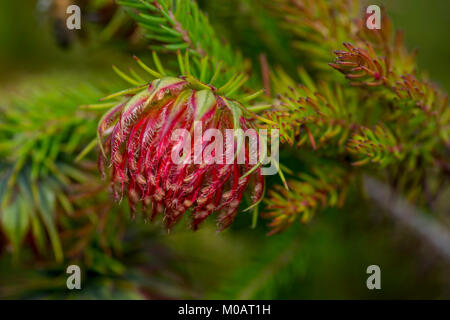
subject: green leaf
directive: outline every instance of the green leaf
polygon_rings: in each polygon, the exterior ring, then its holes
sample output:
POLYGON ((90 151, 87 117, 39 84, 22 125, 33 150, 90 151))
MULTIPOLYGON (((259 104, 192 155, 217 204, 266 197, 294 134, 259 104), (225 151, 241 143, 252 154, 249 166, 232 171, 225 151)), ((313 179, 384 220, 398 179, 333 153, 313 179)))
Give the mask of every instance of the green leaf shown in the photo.
POLYGON ((15 257, 17 258, 20 251, 20 247, 23 239, 27 232, 29 228, 30 222, 29 207, 26 202, 20 194, 13 203, 3 210, 1 220, 3 229, 8 239, 12 245, 15 257))
POLYGON ((63 260, 63 253, 61 244, 54 220, 55 198, 55 194, 51 189, 44 185, 40 185, 39 188, 39 205, 41 217, 43 221, 50 238, 54 253, 56 261, 61 263, 63 260))

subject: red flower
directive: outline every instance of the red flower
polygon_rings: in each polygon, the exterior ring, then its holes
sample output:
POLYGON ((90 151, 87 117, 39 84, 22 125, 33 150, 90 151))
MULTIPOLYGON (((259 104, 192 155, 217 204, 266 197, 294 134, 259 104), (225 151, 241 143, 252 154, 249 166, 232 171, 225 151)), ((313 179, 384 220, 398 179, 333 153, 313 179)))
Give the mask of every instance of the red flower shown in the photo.
MULTIPOLYGON (((194 163, 195 145, 199 141, 192 141, 186 156, 189 161, 178 164, 172 161, 172 151, 180 142, 172 139, 172 135, 176 129, 184 129, 191 134, 194 130, 194 123, 201 123, 203 130, 213 128, 222 131, 239 127, 246 131, 251 124, 243 117, 238 103, 216 95, 213 88, 197 88, 185 78, 170 78, 156 79, 146 88, 110 110, 102 119, 98 128, 102 151, 98 162, 103 173, 105 159, 111 164, 112 170, 110 177, 115 200, 121 199, 125 191, 133 212, 137 211, 140 204, 143 213, 149 212, 152 219, 158 214, 163 214, 167 227, 171 227, 187 212, 191 212, 192 225, 195 230, 201 222, 214 212, 220 212, 218 218, 219 230, 224 229, 232 223, 247 187, 251 184, 255 188, 251 200, 256 203, 262 196, 264 185, 264 180, 259 168, 246 175, 254 166, 250 164, 248 148, 244 148, 244 163, 239 164, 236 158, 230 162, 225 161, 226 154, 223 154, 224 163, 194 163)), ((204 141, 196 147, 203 152, 211 145, 204 141)), ((238 144, 234 144, 233 154, 237 151, 238 144)))

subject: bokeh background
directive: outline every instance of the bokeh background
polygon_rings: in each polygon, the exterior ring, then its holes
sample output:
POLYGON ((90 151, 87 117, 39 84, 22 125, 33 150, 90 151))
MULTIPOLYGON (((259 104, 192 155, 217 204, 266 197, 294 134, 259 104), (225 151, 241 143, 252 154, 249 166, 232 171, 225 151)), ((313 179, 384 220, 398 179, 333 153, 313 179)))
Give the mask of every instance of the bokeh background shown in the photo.
MULTIPOLYGON (((348 200, 344 208, 326 210, 318 215, 307 225, 296 224, 281 235, 267 236, 266 221, 259 219, 256 229, 251 228, 251 214, 241 213, 230 229, 218 235, 212 221, 208 221, 196 232, 189 231, 184 224, 167 234, 157 225, 144 224, 140 220, 127 222, 127 236, 123 238, 124 255, 116 261, 100 261, 97 269, 82 265, 83 275, 82 290, 73 293, 66 289, 64 267, 71 262, 66 260, 64 265, 56 265, 43 261, 28 260, 26 251, 22 263, 12 262, 6 247, 0 255, 0 298, 168 298, 221 299, 357 299, 450 298, 450 281, 449 264, 413 233, 397 223, 368 200, 348 200), (382 273, 382 290, 369 291, 366 287, 366 267, 373 264, 379 265, 382 273)), ((49 24, 49 17, 37 9, 37 0, 0 1, 0 105, 7 106, 10 100, 23 97, 47 84, 48 78, 66 76, 68 87, 74 82, 96 82, 99 86, 116 78, 111 68, 112 62, 124 65, 131 62, 127 57, 136 52, 144 54, 145 48, 130 47, 128 41, 105 40, 100 36, 89 35, 87 40, 80 39, 67 50, 58 46, 49 24)), ((419 67, 424 70, 448 92, 450 88, 450 45, 448 41, 450 2, 446 0, 391 0, 369 2, 385 6, 396 27, 405 31, 407 47, 419 49, 419 67)), ((238 28, 239 20, 234 19, 234 10, 249 11, 249 1, 218 1, 199 1, 203 8, 209 13, 212 23, 226 21, 235 26, 223 31, 225 37, 237 46, 243 41, 251 41, 253 30, 237 34, 232 31, 238 28)), ((64 84, 59 83, 59 88, 64 94, 64 84)), ((448 220, 448 211, 444 218, 448 220)))

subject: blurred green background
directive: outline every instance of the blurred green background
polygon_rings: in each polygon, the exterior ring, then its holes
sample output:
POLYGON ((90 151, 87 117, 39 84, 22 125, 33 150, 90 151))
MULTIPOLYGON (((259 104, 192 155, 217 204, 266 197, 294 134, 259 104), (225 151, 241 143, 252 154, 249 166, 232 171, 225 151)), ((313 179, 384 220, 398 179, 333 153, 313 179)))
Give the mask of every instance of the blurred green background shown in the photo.
MULTIPOLYGON (((297 224, 281 235, 266 237, 265 221, 260 219, 256 229, 250 229, 251 217, 249 213, 240 214, 231 228, 217 235, 213 222, 208 221, 195 234, 181 225, 168 235, 161 231, 159 226, 129 222, 129 232, 140 234, 141 247, 130 251, 130 259, 124 259, 123 277, 135 282, 148 281, 148 287, 157 288, 158 293, 141 295, 125 294, 134 290, 126 284, 120 286, 121 276, 93 272, 83 276, 83 290, 74 293, 66 291, 64 269, 56 267, 51 272, 45 265, 13 266, 6 255, 0 257, 0 298, 40 298, 44 297, 71 298, 136 298, 149 297, 225 299, 330 299, 450 298, 450 284, 449 265, 412 234, 395 223, 370 202, 354 202, 350 199, 341 210, 327 210, 318 215, 307 225, 297 224), (369 291, 366 287, 366 267, 373 264, 380 265, 382 276, 382 290, 369 291), (147 277, 136 279, 131 269, 144 265, 150 270, 147 277), (148 257, 133 258, 136 250, 148 257), (169 258, 159 251, 170 253, 169 258)), ((45 17, 36 13, 36 0, 0 1, 0 104, 6 105, 12 95, 26 95, 26 89, 33 85, 30 79, 39 87, 40 75, 76 74, 79 79, 90 80, 92 72, 102 73, 105 81, 115 77, 110 67, 112 62, 126 64, 130 61, 125 58, 133 53, 126 43, 105 44, 94 40, 87 44, 81 41, 68 50, 63 50, 56 45, 45 17)), ((428 70, 431 78, 438 82, 449 92, 450 86, 450 45, 448 41, 450 2, 446 0, 390 0, 369 2, 386 6, 395 26, 405 31, 405 40, 410 48, 419 48, 419 68, 428 70)), ((220 0, 213 5, 205 5, 205 9, 220 7, 220 0)), ((219 13, 210 11, 211 18, 219 13)))

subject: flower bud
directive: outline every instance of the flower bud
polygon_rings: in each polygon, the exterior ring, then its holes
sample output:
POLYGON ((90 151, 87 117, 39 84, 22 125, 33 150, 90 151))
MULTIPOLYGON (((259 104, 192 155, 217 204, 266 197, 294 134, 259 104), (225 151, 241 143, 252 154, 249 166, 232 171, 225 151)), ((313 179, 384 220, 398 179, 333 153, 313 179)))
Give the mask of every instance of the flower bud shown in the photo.
POLYGON ((250 129, 251 123, 241 115, 243 107, 235 101, 217 95, 214 88, 203 86, 199 89, 198 82, 194 84, 185 78, 166 77, 152 81, 148 87, 128 98, 126 102, 112 108, 99 123, 98 132, 101 142, 100 168, 105 168, 103 161, 109 162, 111 169, 110 175, 114 194, 120 199, 126 193, 132 211, 138 211, 139 205, 144 214, 150 214, 152 218, 161 213, 168 228, 174 225, 186 212, 190 212, 194 229, 213 212, 218 212, 219 229, 224 229, 231 224, 237 212, 245 190, 251 185, 256 187, 251 199, 255 204, 262 196, 264 180, 259 167, 250 174, 245 174, 257 164, 251 164, 247 144, 235 140, 231 146, 233 154, 244 152, 240 162, 235 155, 233 161, 226 161, 227 151, 216 148, 218 138, 204 141, 202 135, 196 137, 196 130, 216 129, 225 138, 225 131, 231 129, 250 129), (188 133, 191 138, 188 142, 173 138, 181 130, 188 133), (181 163, 174 163, 173 154, 183 154, 181 163), (205 161, 205 158, 212 159, 216 161, 205 161), (184 146, 184 150, 179 150, 179 146, 184 146))

